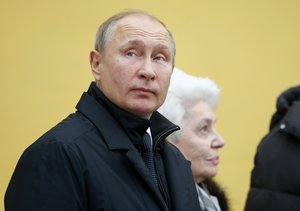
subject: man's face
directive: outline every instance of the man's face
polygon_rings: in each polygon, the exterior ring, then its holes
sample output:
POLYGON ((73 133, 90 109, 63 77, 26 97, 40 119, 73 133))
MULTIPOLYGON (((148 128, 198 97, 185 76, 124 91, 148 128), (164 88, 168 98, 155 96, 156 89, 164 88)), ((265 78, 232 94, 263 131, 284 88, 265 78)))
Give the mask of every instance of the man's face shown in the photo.
POLYGON ((188 112, 188 116, 183 124, 178 142, 174 143, 177 146, 187 159, 191 161, 192 167, 192 171, 194 178, 197 183, 201 182, 207 178, 215 176, 217 173, 217 168, 219 161, 218 149, 224 146, 224 141, 220 135, 216 130, 214 126, 216 120, 215 115, 211 108, 207 103, 203 102, 199 102, 192 106, 188 112))
POLYGON ((169 84, 171 75, 173 68, 173 58, 171 52, 170 39, 167 30, 159 23, 143 15, 133 15, 124 18, 118 21, 114 32, 104 52, 100 54, 94 50, 91 54, 91 64, 97 85, 110 100, 118 106, 143 118, 150 118, 151 114, 164 102, 169 84))

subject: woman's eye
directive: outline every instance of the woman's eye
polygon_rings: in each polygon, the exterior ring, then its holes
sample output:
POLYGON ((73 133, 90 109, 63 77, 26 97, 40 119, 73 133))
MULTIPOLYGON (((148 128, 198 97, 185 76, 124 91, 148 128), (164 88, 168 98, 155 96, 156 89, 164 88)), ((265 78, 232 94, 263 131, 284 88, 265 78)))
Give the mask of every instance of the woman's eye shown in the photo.
POLYGON ((199 130, 199 135, 204 136, 206 136, 211 133, 211 127, 209 125, 206 125, 202 126, 199 130))
POLYGON ((206 133, 209 132, 209 127, 207 125, 203 127, 202 126, 201 131, 206 133))

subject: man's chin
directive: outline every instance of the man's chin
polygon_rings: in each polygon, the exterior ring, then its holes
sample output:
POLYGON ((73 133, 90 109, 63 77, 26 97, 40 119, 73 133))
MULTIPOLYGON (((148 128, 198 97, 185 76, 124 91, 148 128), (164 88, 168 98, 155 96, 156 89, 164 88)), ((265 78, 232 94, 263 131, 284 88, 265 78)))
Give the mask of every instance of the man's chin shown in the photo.
POLYGON ((133 109, 132 108, 132 113, 133 113, 138 116, 146 119, 150 119, 150 118, 152 114, 155 109, 154 108, 150 108, 146 109, 145 107, 139 108, 141 107, 137 107, 133 109))

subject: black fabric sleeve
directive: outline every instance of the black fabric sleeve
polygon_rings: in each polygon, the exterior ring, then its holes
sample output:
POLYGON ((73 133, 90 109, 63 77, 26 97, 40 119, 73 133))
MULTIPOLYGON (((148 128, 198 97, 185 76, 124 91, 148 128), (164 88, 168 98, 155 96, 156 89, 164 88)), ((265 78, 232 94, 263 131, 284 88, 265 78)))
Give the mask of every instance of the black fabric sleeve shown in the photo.
POLYGON ((5 211, 12 211, 73 211, 86 210, 83 191, 84 187, 82 182, 80 166, 71 150, 61 143, 55 140, 41 140, 25 150, 18 163, 11 179, 5 195, 5 211))

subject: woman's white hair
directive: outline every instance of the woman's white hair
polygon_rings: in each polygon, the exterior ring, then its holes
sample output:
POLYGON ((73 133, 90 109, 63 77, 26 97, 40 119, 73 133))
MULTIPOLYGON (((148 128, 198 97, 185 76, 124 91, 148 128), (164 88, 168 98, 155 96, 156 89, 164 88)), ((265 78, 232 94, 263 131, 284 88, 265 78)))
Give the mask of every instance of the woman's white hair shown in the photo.
MULTIPOLYGON (((214 111, 217 106, 219 101, 220 89, 215 82, 208 78, 197 77, 190 75, 175 67, 172 75, 166 99, 162 106, 157 110, 172 122, 177 125, 182 126, 184 121, 187 116, 189 109, 198 102, 201 101, 205 102, 209 104, 214 111)), ((167 138, 171 141, 176 141, 180 131, 177 131, 167 138)))

